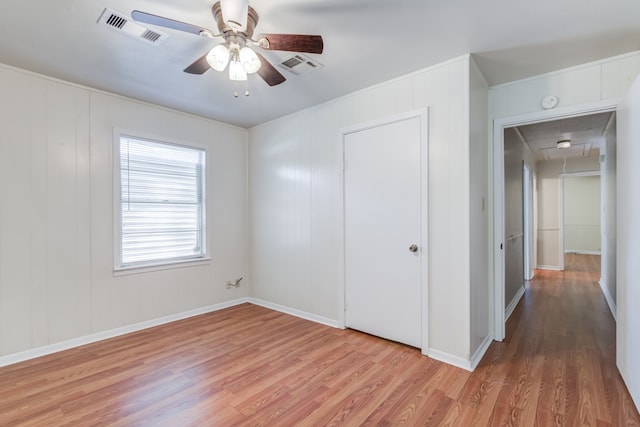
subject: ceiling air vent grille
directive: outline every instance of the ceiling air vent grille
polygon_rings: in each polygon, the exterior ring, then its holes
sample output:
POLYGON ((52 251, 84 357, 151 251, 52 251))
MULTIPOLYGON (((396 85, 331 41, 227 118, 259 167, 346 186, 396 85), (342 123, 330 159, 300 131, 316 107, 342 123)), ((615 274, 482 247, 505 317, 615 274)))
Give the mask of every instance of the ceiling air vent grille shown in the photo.
POLYGON ((151 30, 146 30, 141 37, 146 40, 150 41, 151 43, 155 43, 161 41, 162 35, 162 34, 155 32, 151 30))
POLYGON ((160 44, 167 36, 166 34, 151 30, 131 20, 124 15, 109 9, 105 8, 97 22, 101 24, 135 38, 140 39, 149 43, 156 45, 160 44))
POLYGON ((321 68, 323 65, 316 61, 311 59, 304 55, 300 54, 296 54, 286 59, 281 63, 277 65, 295 75, 299 75, 304 74, 317 69, 321 68))
POLYGON ((109 14, 107 19, 106 24, 116 28, 118 29, 122 29, 127 22, 127 20, 119 16, 112 13, 110 14, 109 14))

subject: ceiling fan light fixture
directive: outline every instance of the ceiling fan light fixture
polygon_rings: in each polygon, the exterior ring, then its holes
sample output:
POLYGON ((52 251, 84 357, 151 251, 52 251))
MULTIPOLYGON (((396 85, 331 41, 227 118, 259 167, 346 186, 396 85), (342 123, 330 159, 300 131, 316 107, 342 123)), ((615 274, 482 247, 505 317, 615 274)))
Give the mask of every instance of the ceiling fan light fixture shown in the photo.
POLYGON ((248 0, 220 0, 220 6, 224 22, 235 32, 240 32, 245 31, 247 27, 248 7, 248 0))
POLYGON ((239 51, 239 59, 245 72, 249 74, 255 73, 259 70, 261 66, 261 62, 257 55, 253 50, 246 46, 243 46, 239 51))
POLYGON ((210 52, 207 54, 206 59, 208 63, 214 70, 219 71, 223 71, 226 67, 230 57, 230 53, 228 48, 224 44, 220 44, 212 48, 210 52))
POLYGON ((237 59, 232 59, 229 65, 229 76, 230 80, 235 81, 247 81, 247 74, 243 68, 241 62, 237 59))
POLYGON ((565 139, 557 142, 557 148, 560 149, 566 149, 571 147, 571 142, 569 139, 565 139))

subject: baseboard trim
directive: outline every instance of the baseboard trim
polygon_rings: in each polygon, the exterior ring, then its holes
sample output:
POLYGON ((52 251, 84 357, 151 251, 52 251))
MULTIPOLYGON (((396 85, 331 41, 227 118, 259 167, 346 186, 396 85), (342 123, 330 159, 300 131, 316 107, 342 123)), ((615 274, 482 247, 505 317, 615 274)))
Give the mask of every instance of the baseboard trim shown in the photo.
MULTIPOLYGON (((426 356, 444 363, 469 371, 473 371, 479 362, 491 343, 491 338, 487 336, 471 361, 430 348, 428 354, 422 353, 426 356)), ((253 304, 277 311, 327 326, 340 329, 339 321, 328 318, 267 301, 255 298, 248 298, 248 302, 253 304)))
POLYGON ((248 298, 241 298, 213 305, 202 307, 184 312, 170 315, 155 319, 88 335, 61 342, 32 349, 0 357, 0 367, 6 366, 80 346, 116 337, 187 318, 220 310, 241 304, 249 302, 248 298))
POLYGON ((474 371, 482 359, 491 344, 493 340, 491 336, 487 336, 483 341, 476 351, 471 359, 470 366, 471 364, 471 371, 474 371))
POLYGON ((606 282, 601 279, 599 282, 601 289, 609 308, 612 315, 615 321, 617 322, 617 308, 616 303, 610 293, 607 286, 606 282))
POLYGON ((515 309, 525 292, 525 288, 523 285, 517 292, 507 307, 505 311, 505 323, 507 321, 515 309))
POLYGON ((565 254, 569 254, 588 255, 601 255, 601 251, 578 250, 577 250, 565 250, 565 254))
POLYGON ((467 371, 472 372, 473 370, 472 366, 471 361, 465 359, 458 356, 455 356, 432 348, 429 349, 429 353, 428 357, 453 366, 463 369, 467 371))
POLYGON ((274 303, 256 298, 249 297, 247 302, 260 306, 307 320, 335 328, 339 328, 339 322, 336 320, 328 318, 311 313, 274 303))
POLYGON ((535 268, 543 270, 562 271, 561 267, 559 266, 558 266, 539 265, 535 268))

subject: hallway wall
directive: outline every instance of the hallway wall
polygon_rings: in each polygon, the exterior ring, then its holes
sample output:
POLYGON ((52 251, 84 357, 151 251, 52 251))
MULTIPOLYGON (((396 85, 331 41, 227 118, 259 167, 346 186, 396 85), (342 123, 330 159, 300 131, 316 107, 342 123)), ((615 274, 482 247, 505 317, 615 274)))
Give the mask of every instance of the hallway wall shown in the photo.
POLYGON ((566 169, 563 168, 563 160, 541 161, 537 163, 538 178, 537 182, 538 186, 538 251, 537 255, 538 263, 537 268, 556 270, 561 268, 563 255, 562 251, 560 191, 561 181, 560 175, 565 171, 569 173, 595 171, 599 170, 600 165, 597 157, 567 159, 566 169))
POLYGON ((505 292, 504 307, 508 312, 512 310, 524 291, 524 225, 523 221, 524 211, 523 164, 527 165, 531 171, 535 171, 535 158, 528 145, 526 145, 518 135, 514 128, 509 128, 504 130, 504 144, 505 192, 505 292))
POLYGON ((603 218, 601 243, 602 251, 600 284, 614 318, 617 316, 616 300, 617 296, 616 281, 617 235, 616 226, 617 196, 616 192, 617 172, 617 122, 615 119, 605 137, 604 145, 601 149, 601 196, 603 203, 603 218))
POLYGON ((580 176, 566 175, 563 180, 563 223, 564 253, 571 252, 585 254, 600 254, 601 248, 601 198, 600 175, 580 176))
POLYGON ((633 85, 630 92, 621 104, 618 117, 617 198, 617 236, 618 240, 617 263, 617 305, 618 311, 617 334, 617 364, 637 407, 640 407, 640 309, 640 240, 640 225, 637 214, 640 210, 640 193, 637 188, 637 184, 640 180, 640 169, 637 165, 640 161, 640 122, 637 118, 640 114, 640 76, 633 85))

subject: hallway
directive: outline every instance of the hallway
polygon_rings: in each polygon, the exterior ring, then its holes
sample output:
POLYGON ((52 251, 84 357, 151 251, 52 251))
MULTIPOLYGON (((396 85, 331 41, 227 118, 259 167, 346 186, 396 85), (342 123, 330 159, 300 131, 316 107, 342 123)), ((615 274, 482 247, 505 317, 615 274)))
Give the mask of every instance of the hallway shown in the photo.
MULTIPOLYGON (((540 425, 639 426, 640 418, 615 365, 615 323, 599 287, 600 256, 567 254, 565 258, 565 271, 536 270, 535 278, 527 283, 525 294, 507 323, 506 340, 502 343, 493 343, 477 370, 502 383, 498 394, 493 416, 498 416, 502 423, 510 419, 512 425, 540 425)), ((479 420, 479 425, 487 425, 484 421, 479 420)), ((491 425, 497 425, 495 417, 491 425)))

